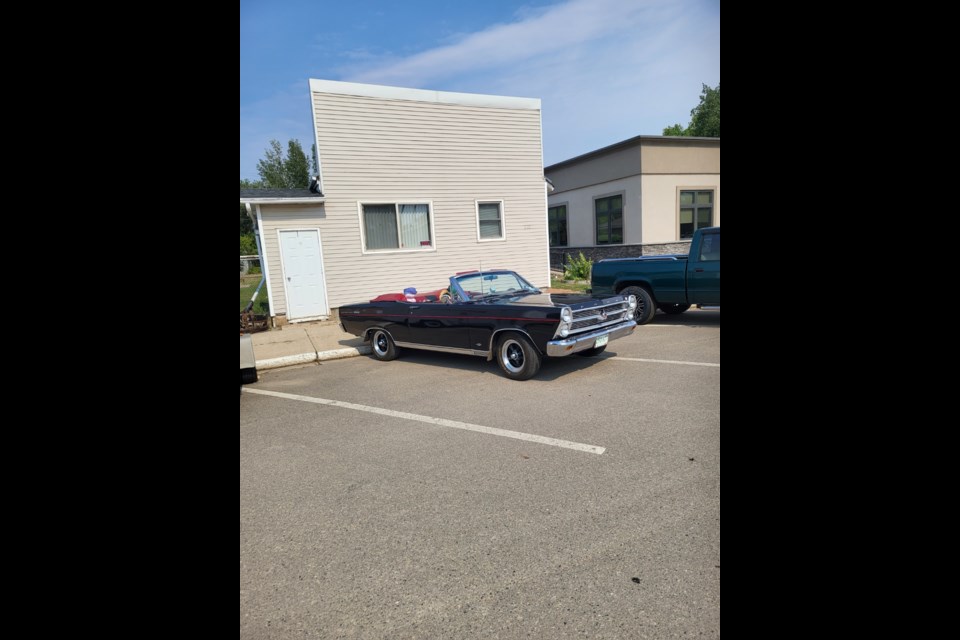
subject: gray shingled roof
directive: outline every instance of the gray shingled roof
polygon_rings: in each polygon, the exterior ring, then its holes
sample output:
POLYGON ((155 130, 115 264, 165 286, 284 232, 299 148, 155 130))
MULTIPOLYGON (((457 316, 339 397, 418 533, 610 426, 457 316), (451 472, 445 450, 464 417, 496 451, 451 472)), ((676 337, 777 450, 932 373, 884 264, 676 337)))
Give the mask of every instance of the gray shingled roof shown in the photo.
POLYGON ((287 198, 301 199, 306 198, 323 198, 323 193, 315 193, 306 188, 302 189, 246 189, 240 188, 240 199, 287 198))

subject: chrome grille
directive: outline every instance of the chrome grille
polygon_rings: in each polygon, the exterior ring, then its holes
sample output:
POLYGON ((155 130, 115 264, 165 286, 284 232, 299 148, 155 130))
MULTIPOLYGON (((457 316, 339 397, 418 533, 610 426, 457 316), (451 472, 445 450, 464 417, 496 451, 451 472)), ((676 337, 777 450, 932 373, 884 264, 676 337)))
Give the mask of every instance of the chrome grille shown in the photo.
POLYGON ((601 327, 618 323, 629 319, 629 307, 627 301, 617 301, 610 303, 604 302, 599 305, 590 308, 573 310, 573 322, 569 333, 574 334, 601 327))

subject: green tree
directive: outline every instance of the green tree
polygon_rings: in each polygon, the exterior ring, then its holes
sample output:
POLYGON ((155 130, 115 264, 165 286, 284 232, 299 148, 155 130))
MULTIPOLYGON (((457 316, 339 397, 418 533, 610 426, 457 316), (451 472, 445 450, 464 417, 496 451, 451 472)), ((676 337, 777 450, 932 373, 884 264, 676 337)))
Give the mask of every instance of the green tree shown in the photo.
POLYGON ((288 143, 287 158, 284 164, 284 171, 286 182, 288 188, 301 188, 306 189, 310 184, 309 167, 307 159, 300 143, 298 140, 290 140, 288 143))
POLYGON ((257 250, 256 241, 252 232, 240 235, 240 255, 257 255, 258 251, 257 250))
POLYGON ((700 98, 700 102, 691 112, 691 122, 688 128, 688 135, 707 137, 720 137, 720 83, 714 89, 704 84, 700 98))
POLYGON ((257 163, 257 169, 261 179, 261 186, 267 188, 307 188, 309 184, 309 166, 301 145, 298 140, 289 140, 286 157, 279 141, 271 140, 263 158, 257 163))
MULTIPOLYGON (((246 205, 240 203, 240 234, 241 236, 252 233, 253 227, 252 222, 247 213, 246 205)), ((240 188, 243 189, 262 188, 262 183, 252 181, 245 179, 240 179, 240 188)))
MULTIPOLYGON (((246 205, 242 203, 239 205, 240 209, 239 236, 240 234, 240 255, 251 255, 257 253, 255 242, 253 235, 253 224, 251 219, 247 212, 246 205)), ((263 188, 261 183, 244 179, 240 179, 240 189, 263 188)))
POLYGON ((282 148, 278 140, 271 140, 263 158, 257 162, 257 169, 264 187, 269 188, 286 188, 285 182, 284 161, 282 148))
POLYGON ((720 83, 715 89, 703 84, 699 104, 691 110, 691 121, 685 130, 679 123, 663 129, 663 136, 681 136, 720 137, 720 83))

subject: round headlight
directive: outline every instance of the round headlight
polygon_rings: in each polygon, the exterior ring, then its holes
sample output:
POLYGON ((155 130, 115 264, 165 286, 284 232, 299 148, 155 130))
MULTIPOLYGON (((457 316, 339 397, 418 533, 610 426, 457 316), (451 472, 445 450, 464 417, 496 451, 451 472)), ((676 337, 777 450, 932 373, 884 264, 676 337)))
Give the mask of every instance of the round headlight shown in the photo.
POLYGON ((560 336, 566 338, 569 334, 569 330, 567 327, 563 327, 565 328, 560 329, 559 334, 560 336))
POLYGON ((637 306, 637 300, 635 296, 633 295, 629 295, 628 298, 628 304, 630 309, 635 309, 637 306))
POLYGON ((573 319, 573 315, 572 310, 568 307, 564 307, 561 311, 561 320, 566 323, 572 323, 573 319))

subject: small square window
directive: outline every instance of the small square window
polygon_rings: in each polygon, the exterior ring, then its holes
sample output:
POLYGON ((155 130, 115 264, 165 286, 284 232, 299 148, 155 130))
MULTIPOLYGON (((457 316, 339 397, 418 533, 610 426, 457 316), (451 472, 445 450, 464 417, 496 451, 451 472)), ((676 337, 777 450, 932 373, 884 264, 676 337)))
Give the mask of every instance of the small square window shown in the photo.
POLYGON ((498 240, 504 238, 503 220, 502 201, 484 202, 477 201, 478 236, 480 240, 498 240))

